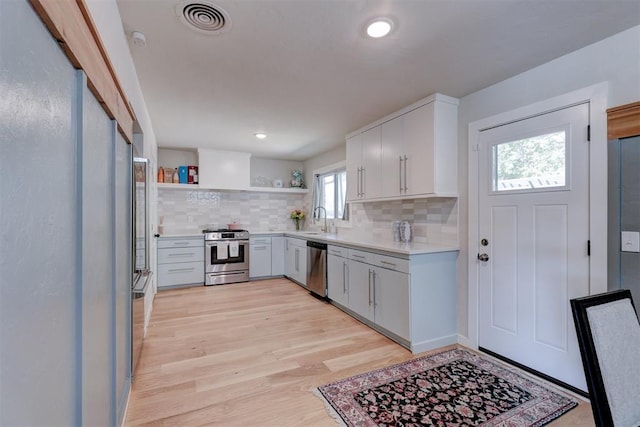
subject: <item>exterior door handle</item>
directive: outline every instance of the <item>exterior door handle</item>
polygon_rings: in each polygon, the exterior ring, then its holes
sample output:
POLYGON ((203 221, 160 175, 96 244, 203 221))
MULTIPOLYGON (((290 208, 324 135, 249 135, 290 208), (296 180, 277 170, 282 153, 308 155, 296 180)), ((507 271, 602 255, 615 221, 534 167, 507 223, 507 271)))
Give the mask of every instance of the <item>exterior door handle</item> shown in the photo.
POLYGON ((489 259, 489 255, 485 253, 481 254, 479 254, 477 255, 477 259, 483 262, 487 262, 489 259))

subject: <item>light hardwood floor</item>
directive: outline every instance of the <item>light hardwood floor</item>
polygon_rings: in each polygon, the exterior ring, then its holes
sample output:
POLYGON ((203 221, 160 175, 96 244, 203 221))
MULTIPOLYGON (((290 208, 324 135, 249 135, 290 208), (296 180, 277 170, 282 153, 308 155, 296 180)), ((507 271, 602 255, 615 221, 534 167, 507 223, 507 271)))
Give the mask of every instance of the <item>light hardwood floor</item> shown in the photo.
MULTIPOLYGON (((126 426, 143 425, 196 426, 205 425, 230 426, 335 426, 320 400, 311 393, 311 388, 350 376, 418 357, 327 303, 317 300, 302 288, 286 279, 268 280, 221 286, 188 288, 158 292, 155 300, 153 314, 132 388, 126 421, 126 426)), ((593 425, 589 404, 582 404, 550 425, 559 426, 588 426, 593 425)))

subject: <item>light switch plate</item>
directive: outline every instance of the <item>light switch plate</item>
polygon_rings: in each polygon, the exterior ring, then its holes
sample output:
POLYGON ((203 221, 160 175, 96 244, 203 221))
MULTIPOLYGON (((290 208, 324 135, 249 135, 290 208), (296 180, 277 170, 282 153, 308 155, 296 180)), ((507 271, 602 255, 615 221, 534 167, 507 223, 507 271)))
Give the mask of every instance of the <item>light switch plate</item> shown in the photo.
POLYGON ((626 231, 621 231, 621 250, 624 252, 640 252, 640 232, 626 231))

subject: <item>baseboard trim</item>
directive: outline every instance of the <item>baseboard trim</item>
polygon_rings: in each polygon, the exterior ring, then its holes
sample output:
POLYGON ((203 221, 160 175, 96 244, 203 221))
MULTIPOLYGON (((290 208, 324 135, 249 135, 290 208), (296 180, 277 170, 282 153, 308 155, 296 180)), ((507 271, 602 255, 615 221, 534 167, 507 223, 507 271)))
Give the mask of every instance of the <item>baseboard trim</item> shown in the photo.
POLYGON ((582 397, 589 399, 589 394, 584 391, 566 383, 550 376, 513 360, 482 347, 479 347, 478 350, 491 356, 514 366, 520 369, 543 379, 546 381, 568 390, 582 397))
POLYGON ((447 336, 441 337, 435 339, 424 341, 419 342, 411 345, 411 350, 414 354, 432 350, 454 344, 458 343, 458 337, 455 333, 447 336))

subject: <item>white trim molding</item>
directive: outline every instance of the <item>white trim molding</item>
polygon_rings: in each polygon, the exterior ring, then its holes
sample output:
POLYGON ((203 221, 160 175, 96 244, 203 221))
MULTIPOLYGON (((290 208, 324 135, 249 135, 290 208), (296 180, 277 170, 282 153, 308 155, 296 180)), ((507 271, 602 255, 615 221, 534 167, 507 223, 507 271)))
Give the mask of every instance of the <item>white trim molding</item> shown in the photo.
POLYGON ((589 103, 589 118, 591 133, 589 152, 589 229, 591 248, 589 279, 589 287, 591 295, 607 291, 607 116, 608 82, 602 82, 591 86, 483 119, 468 124, 468 145, 469 154, 468 161, 468 319, 468 337, 459 337, 459 341, 473 348, 478 348, 478 260, 472 254, 478 253, 479 245, 478 212, 478 143, 480 131, 578 104, 589 103))

